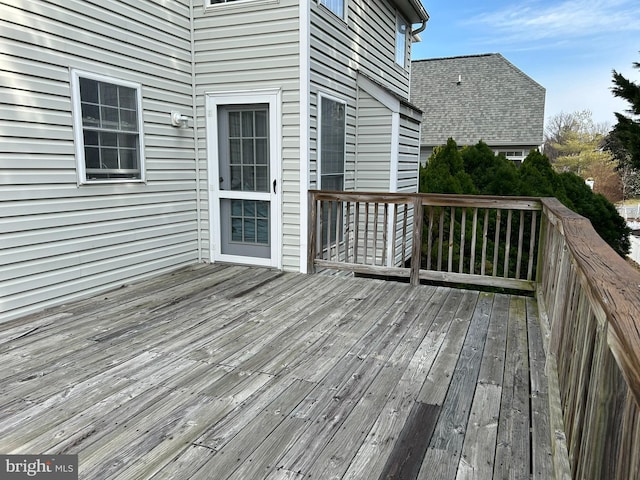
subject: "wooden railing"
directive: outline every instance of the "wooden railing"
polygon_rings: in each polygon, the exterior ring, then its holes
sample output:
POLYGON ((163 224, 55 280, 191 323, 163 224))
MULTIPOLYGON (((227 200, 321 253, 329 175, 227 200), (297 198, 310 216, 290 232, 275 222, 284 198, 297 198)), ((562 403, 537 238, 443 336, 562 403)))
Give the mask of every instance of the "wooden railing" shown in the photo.
MULTIPOLYGON (((568 468, 558 465, 556 478, 567 477, 563 472, 570 470, 574 479, 640 480, 640 274, 606 244, 593 229, 589 221, 568 209, 554 199, 543 199, 543 220, 540 251, 541 267, 539 274, 538 297, 539 309, 547 315, 550 328, 547 356, 548 372, 556 371, 563 424, 558 425, 555 446, 568 452, 568 468), (560 430, 566 432, 566 444, 560 430)), ((562 455, 553 455, 559 460, 562 455)))
POLYGON ((589 221, 568 209, 554 199, 511 198, 437 195, 354 193, 310 191, 309 271, 320 268, 333 268, 368 274, 408 277, 414 285, 423 279, 451 283, 536 290, 545 341, 555 479, 640 479, 640 274, 615 252, 598 236, 589 221))
POLYGON ((415 285, 421 280, 508 288, 534 291, 539 225, 540 200, 535 198, 410 194, 388 194, 310 191, 310 207, 309 271, 314 271, 317 267, 347 270, 363 274, 406 277, 415 285))

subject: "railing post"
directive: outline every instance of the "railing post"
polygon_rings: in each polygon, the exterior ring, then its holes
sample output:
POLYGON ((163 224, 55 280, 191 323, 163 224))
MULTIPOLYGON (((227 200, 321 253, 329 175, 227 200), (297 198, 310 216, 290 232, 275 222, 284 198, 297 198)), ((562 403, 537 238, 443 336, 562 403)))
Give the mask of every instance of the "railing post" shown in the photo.
POLYGON ((410 269, 410 284, 413 286, 420 285, 420 279, 421 254, 422 240, 423 218, 422 200, 420 195, 417 194, 413 196, 413 203, 414 211, 413 224, 412 251, 410 269))
POLYGON ((309 191, 308 196, 308 204, 310 207, 310 212, 308 230, 308 256, 307 273, 315 273, 315 262, 317 243, 316 237, 317 231, 317 203, 315 193, 309 191))

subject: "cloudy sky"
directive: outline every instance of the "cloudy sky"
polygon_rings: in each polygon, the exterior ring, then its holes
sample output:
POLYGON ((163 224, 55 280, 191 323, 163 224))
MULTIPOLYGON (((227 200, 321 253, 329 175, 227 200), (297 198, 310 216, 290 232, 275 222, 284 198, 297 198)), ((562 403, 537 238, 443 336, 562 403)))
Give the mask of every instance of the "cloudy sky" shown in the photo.
POLYGON ((613 97, 610 91, 613 68, 634 81, 640 81, 640 70, 632 68, 632 62, 640 62, 640 0, 459 0, 452 2, 445 0, 421 0, 431 16, 425 31, 421 33, 422 42, 414 44, 413 59, 434 58, 485 53, 500 53, 513 64, 546 88, 545 119, 560 112, 568 113, 590 109, 596 122, 615 124, 614 111, 622 112, 628 106, 625 102, 613 97))

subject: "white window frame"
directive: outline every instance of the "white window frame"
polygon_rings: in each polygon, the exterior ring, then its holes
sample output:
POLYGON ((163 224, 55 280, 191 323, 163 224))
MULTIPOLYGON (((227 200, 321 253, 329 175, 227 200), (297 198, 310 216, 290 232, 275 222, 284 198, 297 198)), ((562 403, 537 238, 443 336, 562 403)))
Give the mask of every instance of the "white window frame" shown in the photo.
POLYGON ((145 156, 142 99, 142 89, 140 84, 100 74, 73 69, 71 69, 71 91, 73 126, 78 178, 78 184, 134 183, 146 183, 145 156), (80 78, 82 78, 129 88, 136 90, 137 123, 139 176, 135 178, 115 178, 95 179, 87 178, 84 142, 84 131, 80 91, 80 78))
POLYGON ((345 187, 346 161, 347 151, 346 147, 347 127, 347 109, 348 105, 346 100, 321 92, 317 93, 317 115, 318 119, 317 136, 317 183, 318 189, 322 189, 322 100, 325 99, 338 103, 343 104, 345 109, 344 128, 344 154, 342 168, 343 184, 343 188, 345 187))
MULTIPOLYGON (((340 104, 344 105, 344 123, 343 127, 344 131, 343 143, 342 176, 342 189, 346 190, 346 168, 347 146, 347 112, 348 104, 346 100, 321 92, 317 94, 317 176, 317 188, 323 190, 322 179, 322 103, 324 99, 340 104)), ((326 244, 324 239, 321 238, 322 248, 331 248, 331 245, 336 245, 344 241, 345 223, 344 213, 341 208, 335 213, 341 217, 341 227, 340 232, 331 232, 335 237, 326 239, 326 244)), ((333 212, 327 221, 334 225, 333 212)))
POLYGON ((400 15, 396 15, 395 42, 395 63, 399 66, 406 70, 407 68, 407 54, 408 38, 409 24, 400 15), (404 32, 400 31, 404 28, 404 32))
POLYGON ((328 3, 332 1, 332 0, 318 0, 318 4, 339 18, 345 21, 347 20, 348 4, 348 0, 337 0, 342 1, 342 13, 340 13, 330 5, 328 3))

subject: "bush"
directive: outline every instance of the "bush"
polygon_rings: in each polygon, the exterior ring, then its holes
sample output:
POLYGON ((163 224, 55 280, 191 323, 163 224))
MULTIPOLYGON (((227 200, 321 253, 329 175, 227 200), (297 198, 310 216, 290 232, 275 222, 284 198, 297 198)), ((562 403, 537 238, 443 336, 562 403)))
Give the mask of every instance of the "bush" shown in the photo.
POLYGON ((516 195, 542 197, 555 197, 566 206, 590 220, 595 230, 619 255, 624 256, 629 252, 630 246, 629 236, 630 230, 612 203, 603 196, 592 191, 579 176, 569 172, 559 174, 554 171, 548 158, 537 151, 531 151, 519 169, 513 162, 500 155, 496 156, 490 148, 482 142, 474 146, 459 149, 453 139, 449 139, 446 145, 435 150, 426 167, 420 169, 420 191, 426 193, 476 194, 493 195, 516 195))

